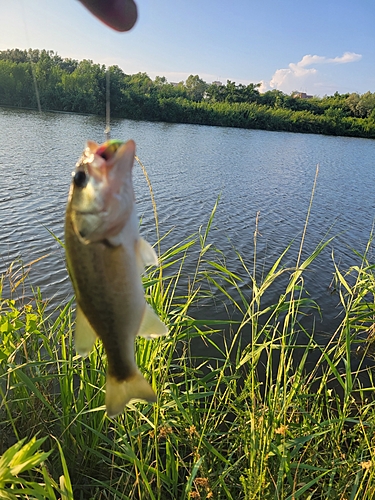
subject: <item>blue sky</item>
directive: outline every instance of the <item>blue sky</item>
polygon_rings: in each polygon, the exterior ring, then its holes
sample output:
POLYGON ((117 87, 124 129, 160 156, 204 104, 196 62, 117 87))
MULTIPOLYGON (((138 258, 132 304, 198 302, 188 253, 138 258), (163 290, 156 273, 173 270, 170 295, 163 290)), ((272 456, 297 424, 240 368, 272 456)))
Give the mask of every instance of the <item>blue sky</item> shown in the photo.
POLYGON ((0 16, 2 27, 0 33, 0 50, 11 48, 35 48, 53 50, 63 57, 92 60, 105 65, 117 64, 126 73, 147 72, 152 79, 159 75, 173 82, 184 80, 191 74, 197 74, 207 82, 219 80, 225 83, 227 79, 240 83, 262 83, 262 90, 276 88, 288 93, 297 90, 320 96, 335 93, 375 91, 375 0, 315 0, 311 2, 292 0, 225 0, 137 0, 139 18, 134 28, 128 33, 116 33, 95 18, 76 0, 0 0, 0 16))

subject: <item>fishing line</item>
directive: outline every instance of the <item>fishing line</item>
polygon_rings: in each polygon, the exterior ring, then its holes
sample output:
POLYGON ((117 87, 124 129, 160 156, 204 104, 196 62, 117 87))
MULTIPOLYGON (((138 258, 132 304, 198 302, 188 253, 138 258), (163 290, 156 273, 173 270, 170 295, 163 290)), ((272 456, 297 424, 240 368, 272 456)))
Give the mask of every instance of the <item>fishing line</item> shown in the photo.
POLYGON ((22 0, 20 0, 23 23, 24 23, 25 36, 28 47, 29 45, 29 50, 27 51, 27 55, 30 62, 30 66, 33 80, 34 89, 36 97, 37 102, 38 110, 41 115, 42 111, 40 100, 40 96, 37 81, 35 72, 34 67, 34 63, 31 56, 30 49, 30 45, 25 16, 24 4, 22 0))
POLYGON ((110 72, 108 67, 106 70, 106 127, 104 133, 105 133, 106 141, 110 141, 110 72))
POLYGON ((30 53, 28 53, 28 55, 30 62, 31 69, 33 80, 35 93, 36 95, 38 110, 41 115, 42 111, 40 100, 39 91, 35 73, 34 68, 34 64, 31 57, 30 53))

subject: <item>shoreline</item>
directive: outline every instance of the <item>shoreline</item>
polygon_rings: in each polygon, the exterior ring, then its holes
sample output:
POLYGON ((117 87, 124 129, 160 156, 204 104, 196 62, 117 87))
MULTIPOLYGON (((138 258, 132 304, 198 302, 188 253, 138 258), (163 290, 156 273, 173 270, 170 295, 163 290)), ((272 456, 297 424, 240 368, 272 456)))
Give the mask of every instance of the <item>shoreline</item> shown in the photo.
MULTIPOLYGON (((192 120, 173 121, 165 119, 153 119, 149 117, 137 118, 126 116, 119 116, 114 114, 111 118, 113 120, 129 120, 139 122, 162 123, 175 124, 198 125, 210 127, 235 128, 246 130, 260 130, 272 132, 285 132, 318 135, 322 135, 334 137, 348 137, 366 139, 375 139, 375 131, 370 135, 347 133, 331 133, 324 131, 318 131, 299 129, 293 129, 288 122, 285 123, 285 127, 278 127, 272 128, 264 124, 264 126, 248 126, 232 125, 229 123, 220 123, 219 121, 215 121, 215 123, 206 123, 199 120, 190 119, 192 120)), ((42 113, 67 114, 96 117, 105 119, 105 115, 101 114, 53 109, 42 109, 42 113)), ((0 103, 0 108, 23 111, 32 111, 39 114, 38 108, 28 107, 22 107, 9 105, 0 103)))

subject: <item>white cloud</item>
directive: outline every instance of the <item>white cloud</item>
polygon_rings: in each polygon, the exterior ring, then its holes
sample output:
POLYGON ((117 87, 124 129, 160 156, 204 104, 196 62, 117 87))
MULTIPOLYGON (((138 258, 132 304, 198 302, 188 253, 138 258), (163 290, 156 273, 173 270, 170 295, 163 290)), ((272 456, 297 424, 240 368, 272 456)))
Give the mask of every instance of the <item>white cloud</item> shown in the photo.
POLYGON ((260 88, 261 92, 272 89, 277 89, 287 93, 297 90, 306 90, 311 93, 322 85, 321 79, 322 77, 318 70, 312 66, 328 64, 344 64, 359 61, 363 56, 352 52, 345 52, 341 57, 329 58, 324 56, 312 55, 305 55, 298 63, 290 63, 287 68, 277 69, 269 82, 263 81, 260 88))
POLYGON ((362 55, 351 52, 345 52, 342 57, 337 57, 332 59, 328 59, 327 62, 332 63, 344 64, 359 61, 362 57, 362 55))

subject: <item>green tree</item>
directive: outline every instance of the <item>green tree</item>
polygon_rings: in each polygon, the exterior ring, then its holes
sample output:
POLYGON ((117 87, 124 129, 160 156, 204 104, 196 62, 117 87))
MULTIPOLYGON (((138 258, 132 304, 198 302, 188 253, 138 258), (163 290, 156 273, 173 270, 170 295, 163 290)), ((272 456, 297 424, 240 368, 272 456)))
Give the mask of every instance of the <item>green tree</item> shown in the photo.
POLYGON ((206 91, 207 100, 214 103, 217 102, 222 102, 225 100, 226 94, 226 88, 224 85, 220 85, 215 83, 208 85, 206 91))
POLYGON ((365 118, 369 116, 375 108, 375 93, 367 92, 361 96, 357 105, 357 110, 358 114, 361 118, 365 118))
POLYGON ((137 94, 145 96, 146 95, 150 95, 152 89, 154 85, 150 77, 144 72, 140 72, 133 75, 128 75, 126 78, 126 85, 129 90, 137 94))
POLYGON ((202 100, 206 90, 208 86, 206 82, 197 75, 191 75, 186 79, 185 85, 187 92, 187 96, 192 100, 197 102, 202 100))

